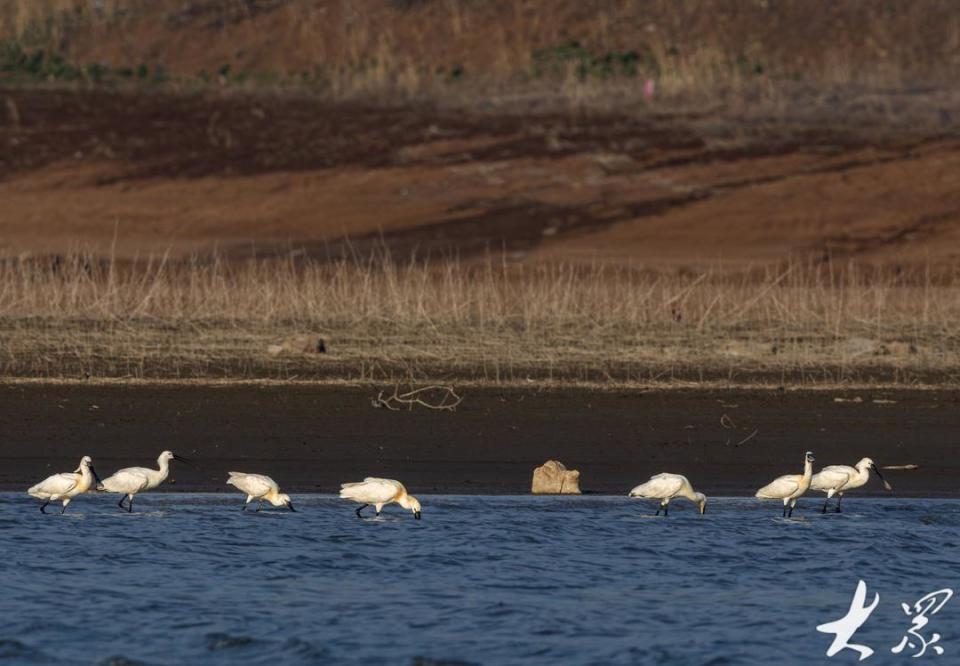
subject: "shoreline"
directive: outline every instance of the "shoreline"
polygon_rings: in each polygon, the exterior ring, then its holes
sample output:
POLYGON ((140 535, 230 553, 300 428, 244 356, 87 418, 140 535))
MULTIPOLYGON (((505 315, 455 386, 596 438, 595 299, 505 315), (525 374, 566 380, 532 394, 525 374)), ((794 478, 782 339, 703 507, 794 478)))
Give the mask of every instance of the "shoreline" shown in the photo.
POLYGON ((564 389, 469 388, 457 411, 373 409, 370 401, 378 393, 371 387, 296 385, 146 385, 4 384, 0 384, 0 490, 20 491, 53 472, 72 470, 81 455, 90 455, 102 478, 121 467, 151 464, 165 448, 194 460, 198 468, 175 464, 165 492, 224 491, 227 470, 267 473, 290 493, 337 491, 340 483, 375 475, 401 479, 412 494, 527 495, 533 469, 551 458, 581 472, 581 488, 589 496, 626 494, 633 486, 664 470, 684 474, 707 496, 748 496, 778 475, 800 472, 804 450, 813 450, 820 466, 852 463, 869 456, 881 465, 919 464, 917 471, 886 471, 895 493, 885 493, 875 479, 851 496, 960 498, 960 471, 951 434, 960 428, 960 390, 771 390, 695 389, 663 391, 564 389))

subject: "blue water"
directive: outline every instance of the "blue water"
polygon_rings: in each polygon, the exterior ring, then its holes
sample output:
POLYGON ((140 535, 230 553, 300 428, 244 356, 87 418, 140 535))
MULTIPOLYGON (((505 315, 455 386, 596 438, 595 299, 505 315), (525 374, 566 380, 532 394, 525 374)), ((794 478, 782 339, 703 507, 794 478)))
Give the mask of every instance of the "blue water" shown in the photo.
POLYGON ((911 663, 910 652, 890 654, 910 624, 900 605, 943 587, 959 592, 930 622, 946 652, 936 663, 960 663, 960 501, 846 498, 846 513, 819 515, 811 498, 791 520, 781 519, 778 503, 744 499, 712 499, 705 517, 678 501, 667 518, 653 518, 654 506, 620 497, 488 497, 422 496, 423 520, 390 506, 379 519, 357 520, 351 505, 329 496, 294 496, 299 512, 240 513, 240 495, 147 494, 138 498, 134 515, 119 512, 110 496, 83 496, 63 515, 41 515, 31 498, 4 493, 0 498, 0 542, 3 589, 0 599, 0 663, 159 664, 310 664, 333 663, 446 664, 461 663, 684 664, 855 663, 857 655, 848 650, 829 660, 824 655, 832 637, 815 631, 816 625, 844 616, 860 578, 881 602, 854 639, 877 650, 870 663, 911 663))

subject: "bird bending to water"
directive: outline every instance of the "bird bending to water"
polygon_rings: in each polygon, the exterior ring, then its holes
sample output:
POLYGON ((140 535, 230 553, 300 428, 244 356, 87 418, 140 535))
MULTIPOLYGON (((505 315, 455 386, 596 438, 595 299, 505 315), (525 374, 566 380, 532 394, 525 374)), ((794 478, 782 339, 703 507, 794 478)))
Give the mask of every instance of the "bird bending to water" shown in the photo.
POLYGON ((865 457, 853 467, 842 465, 833 465, 825 467, 811 478, 811 488, 826 493, 826 498, 821 513, 826 513, 829 500, 836 494, 839 498, 834 512, 840 513, 843 493, 863 486, 868 482, 871 469, 875 472, 882 482, 885 489, 889 491, 894 488, 884 479, 878 467, 871 458, 865 457))
POLYGON ((756 498, 767 499, 783 499, 783 517, 791 517, 798 498, 802 496, 810 487, 812 475, 812 464, 815 460, 812 452, 806 452, 803 474, 784 475, 758 490, 756 494, 756 498))
POLYGON ((233 486, 248 495, 242 508, 245 512, 249 503, 258 499, 257 513, 261 510, 264 501, 269 501, 274 507, 284 506, 295 512, 291 499, 287 494, 280 493, 278 485, 272 478, 264 475, 231 471, 226 483, 233 486))
POLYGON ((356 511, 358 517, 362 517, 361 511, 369 505, 374 505, 377 515, 379 515, 383 506, 395 502, 404 508, 412 511, 416 519, 421 519, 421 506, 418 500, 408 494, 403 484, 396 480, 371 477, 366 477, 363 482, 341 484, 340 498, 349 499, 362 504, 356 511))
POLYGON ((55 474, 33 486, 27 491, 29 495, 44 501, 40 508, 41 512, 45 513, 46 506, 52 501, 62 500, 62 509, 60 513, 63 514, 74 497, 88 491, 92 485, 94 480, 101 482, 92 464, 92 459, 88 456, 83 456, 77 469, 72 472, 55 474))
POLYGON ((163 451, 157 459, 159 469, 155 470, 150 468, 134 467, 120 469, 111 476, 101 482, 97 489, 103 491, 113 492, 123 494, 118 505, 132 514, 133 498, 137 493, 156 488, 169 476, 169 462, 174 459, 185 463, 190 461, 169 451, 163 451), (128 499, 128 506, 123 506, 124 499, 128 499))
POLYGON ((705 514, 706 496, 694 490, 688 479, 683 475, 668 473, 661 473, 651 477, 649 481, 637 486, 630 491, 629 497, 653 499, 661 499, 660 504, 655 515, 658 515, 662 507, 665 516, 668 516, 668 507, 670 500, 676 497, 683 497, 696 504, 701 515, 705 514))

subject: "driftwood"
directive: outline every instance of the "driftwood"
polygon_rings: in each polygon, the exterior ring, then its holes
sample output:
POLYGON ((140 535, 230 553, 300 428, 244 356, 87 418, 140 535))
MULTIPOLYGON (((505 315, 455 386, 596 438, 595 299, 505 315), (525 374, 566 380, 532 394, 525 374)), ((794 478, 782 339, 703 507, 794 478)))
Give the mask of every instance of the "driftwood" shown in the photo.
POLYGON ((448 386, 431 385, 426 387, 410 390, 400 394, 400 386, 395 386, 391 395, 382 390, 371 402, 374 408, 385 408, 392 411, 399 411, 405 407, 410 410, 417 406, 435 410, 455 411, 457 406, 462 402, 463 398, 457 394, 453 388, 448 386))

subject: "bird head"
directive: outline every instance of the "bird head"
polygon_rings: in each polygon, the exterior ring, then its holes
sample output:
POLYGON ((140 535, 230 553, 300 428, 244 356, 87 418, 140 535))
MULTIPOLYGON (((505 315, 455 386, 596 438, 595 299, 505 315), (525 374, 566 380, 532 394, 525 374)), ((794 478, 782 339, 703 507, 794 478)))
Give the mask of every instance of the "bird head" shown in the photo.
POLYGON ((168 450, 164 450, 160 455, 158 459, 158 463, 161 464, 174 460, 187 463, 193 462, 168 450))
POLYGON ((695 495, 695 501, 697 505, 700 515, 705 515, 707 497, 701 493, 697 492, 695 495))
POLYGON ((274 504, 277 506, 284 506, 288 508, 291 512, 296 512, 294 507, 292 501, 288 495, 284 493, 277 496, 278 501, 274 504))
POLYGON ((815 460, 814 456, 812 452, 808 451, 805 455, 805 462, 809 463, 813 463, 815 460))
POLYGON ((889 491, 893 490, 892 486, 883 476, 878 465, 869 457, 865 457, 857 463, 856 467, 861 470, 866 469, 874 471, 881 481, 884 488, 889 491))
POLYGON ((421 506, 419 502, 416 498, 412 497, 408 497, 408 500, 406 508, 410 509, 417 520, 421 519, 421 506))

